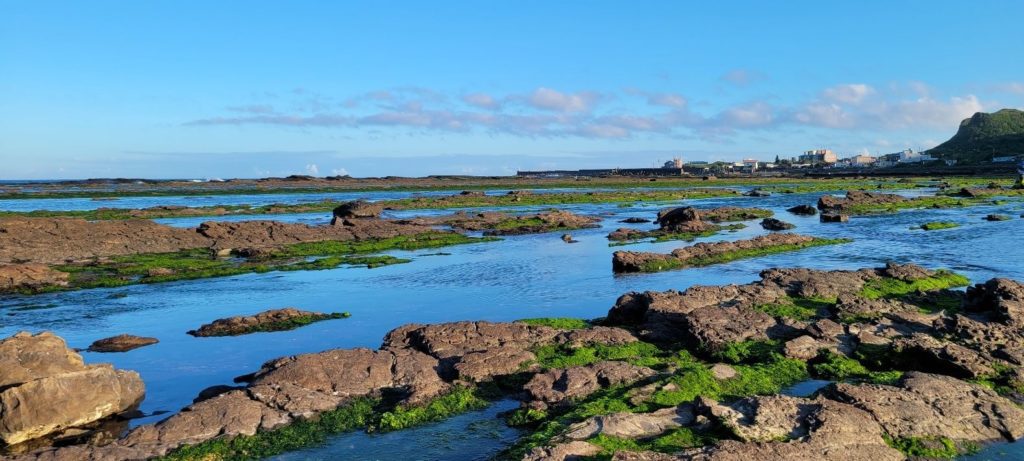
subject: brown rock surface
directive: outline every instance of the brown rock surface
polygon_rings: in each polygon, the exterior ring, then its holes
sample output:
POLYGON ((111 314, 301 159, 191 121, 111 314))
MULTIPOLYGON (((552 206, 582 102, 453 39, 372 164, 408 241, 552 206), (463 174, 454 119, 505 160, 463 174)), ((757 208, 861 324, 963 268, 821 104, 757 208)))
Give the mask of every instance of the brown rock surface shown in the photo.
POLYGON ((19 291, 25 291, 34 292, 51 287, 60 287, 68 285, 69 274, 52 269, 43 264, 35 263, 22 264, 0 265, 0 293, 19 291))
POLYGON ((33 336, 25 332, 0 341, 0 442, 12 445, 97 421, 125 411, 139 403, 144 396, 144 386, 138 374, 131 371, 116 370, 110 365, 85 365, 79 355, 68 348, 62 339, 46 332, 33 336))
POLYGON ((0 218, 0 263, 11 263, 27 261, 46 264, 60 264, 69 260, 76 261, 99 257, 143 253, 173 252, 182 249, 209 246, 208 240, 193 230, 162 225, 146 220, 89 221, 72 218, 0 218))
POLYGON ((636 366, 625 362, 613 361, 605 361, 583 366, 557 369, 535 375, 528 383, 523 386, 526 398, 532 407, 539 408, 545 408, 550 405, 558 405, 565 404, 574 399, 582 398, 601 389, 620 384, 633 382, 655 375, 655 371, 649 368, 636 366))
POLYGON ((907 372, 899 386, 835 384, 832 388, 825 390, 828 397, 853 405, 866 411, 878 422, 887 433, 895 437, 917 437, 940 436, 959 441, 984 442, 998 440, 1014 441, 1024 435, 1024 410, 1007 399, 998 395, 990 389, 946 376, 914 372, 907 372))
POLYGON ((88 349, 91 352, 126 352, 138 348, 158 343, 159 339, 148 337, 142 337, 125 334, 117 336, 101 339, 92 343, 88 349))
POLYGON ((314 321, 333 318, 332 314, 328 314, 301 310, 293 308, 283 308, 270 310, 249 316, 238 316, 215 320, 211 323, 203 325, 196 330, 188 331, 188 334, 198 337, 225 336, 232 336, 250 333, 258 331, 269 331, 293 328, 291 327, 285 328, 289 322, 299 319, 308 319, 314 321))

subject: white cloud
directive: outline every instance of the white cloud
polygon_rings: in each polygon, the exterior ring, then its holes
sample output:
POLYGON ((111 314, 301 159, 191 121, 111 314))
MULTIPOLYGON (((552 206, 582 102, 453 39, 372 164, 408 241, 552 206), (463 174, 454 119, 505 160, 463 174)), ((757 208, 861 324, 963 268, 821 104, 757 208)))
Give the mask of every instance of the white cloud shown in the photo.
POLYGON ((527 103, 533 107, 540 109, 563 112, 586 112, 590 110, 592 106, 599 98, 597 94, 589 92, 571 93, 564 93, 549 88, 541 87, 533 91, 526 99, 527 103))
POLYGON ((331 170, 332 175, 339 176, 347 176, 351 174, 344 168, 336 168, 331 170))
POLYGON ((496 109, 501 105, 493 96, 483 93, 472 93, 463 96, 463 101, 468 104, 478 107, 488 109, 496 109))
POLYGON ((305 168, 305 170, 308 175, 316 176, 320 173, 316 164, 307 164, 305 168))
POLYGON ((763 80, 766 78, 763 74, 753 71, 745 69, 733 69, 721 76, 720 80, 742 87, 747 86, 755 82, 763 80))
POLYGON ((649 104, 669 107, 682 108, 687 106, 688 102, 686 98, 679 94, 673 93, 656 93, 648 95, 647 100, 649 104))
POLYGON ((827 101, 849 104, 859 104, 868 96, 875 93, 874 87, 864 84, 843 84, 824 89, 822 93, 822 98, 827 101))

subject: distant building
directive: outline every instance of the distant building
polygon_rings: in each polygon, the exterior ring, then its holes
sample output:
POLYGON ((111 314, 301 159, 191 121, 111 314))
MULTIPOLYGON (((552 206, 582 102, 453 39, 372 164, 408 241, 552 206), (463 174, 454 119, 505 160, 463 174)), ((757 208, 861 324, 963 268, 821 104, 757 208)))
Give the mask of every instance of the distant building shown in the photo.
POLYGON ((874 166, 880 168, 886 168, 893 167, 900 163, 901 159, 901 153, 893 153, 884 155, 878 158, 874 166))
POLYGON ((837 163, 838 159, 835 153, 829 149, 818 149, 806 151, 797 159, 798 163, 802 163, 815 165, 818 164, 832 164, 837 163))
POLYGON ((664 162, 663 168, 670 169, 683 169, 683 160, 679 157, 677 157, 672 160, 664 162))
POLYGON ((870 166, 876 163, 877 159, 876 157, 864 154, 859 154, 849 159, 852 167, 857 167, 870 166))

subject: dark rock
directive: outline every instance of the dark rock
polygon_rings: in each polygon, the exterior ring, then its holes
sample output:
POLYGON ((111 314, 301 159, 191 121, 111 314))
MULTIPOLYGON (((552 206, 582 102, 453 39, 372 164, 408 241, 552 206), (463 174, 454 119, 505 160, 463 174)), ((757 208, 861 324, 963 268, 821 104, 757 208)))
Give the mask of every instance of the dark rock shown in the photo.
POLYGON ((307 323, 335 318, 342 318, 346 314, 329 314, 299 310, 294 308, 285 308, 265 311, 251 316, 238 316, 215 320, 211 323, 203 325, 199 329, 188 331, 188 334, 198 337, 225 336, 232 336, 263 331, 278 331, 292 329, 307 323))
POLYGON ((102 339, 93 342, 87 350, 91 352, 126 352, 138 348, 158 343, 158 339, 149 337, 142 337, 125 334, 102 339))
POLYGON ((825 213, 820 214, 820 222, 825 223, 843 223, 849 221, 849 216, 843 214, 825 213))
POLYGON ((789 212, 798 215, 812 216, 817 214, 817 209, 810 205, 797 205, 786 210, 789 212))
POLYGON ((340 220, 344 220, 354 218, 378 218, 383 211, 383 206, 362 200, 358 200, 341 204, 333 210, 333 216, 331 224, 334 225, 340 220))
POLYGON ((636 224, 641 223, 647 223, 651 222, 649 219, 637 217, 631 217, 620 220, 619 222, 626 223, 632 223, 636 224))
POLYGON ((775 218, 766 218, 759 224, 765 229, 771 231, 778 231, 789 230, 795 228, 796 226, 790 223, 785 222, 775 218))

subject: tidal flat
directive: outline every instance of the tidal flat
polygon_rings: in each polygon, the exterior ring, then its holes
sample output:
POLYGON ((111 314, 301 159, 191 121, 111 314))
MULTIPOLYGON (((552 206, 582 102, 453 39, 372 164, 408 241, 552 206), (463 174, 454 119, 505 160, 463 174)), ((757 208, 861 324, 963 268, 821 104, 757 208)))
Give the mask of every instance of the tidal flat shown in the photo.
MULTIPOLYGON (((415 244, 383 244, 376 240, 295 242, 256 252, 263 238, 196 250, 185 258, 120 253, 46 265, 83 267, 93 278, 118 277, 132 282, 150 277, 163 283, 71 285, 78 290, 0 295, 0 333, 52 331, 74 348, 84 348, 95 340, 124 333, 158 338, 161 342, 125 353, 80 352, 86 364, 112 363, 115 369, 137 371, 146 390, 137 414, 109 437, 7 450, 15 460, 51 454, 162 457, 169 459, 392 459, 410 454, 421 459, 521 459, 558 452, 593 458, 727 456, 805 455, 831 449, 837 433, 855 440, 879 459, 903 459, 910 456, 953 457, 1015 446, 1004 434, 1024 429, 1019 396, 1022 389, 1012 348, 985 342, 1000 334, 1001 344, 1016 344, 1016 284, 990 279, 1024 280, 1021 245, 1006 245, 1024 230, 1023 205, 1010 193, 1004 201, 974 200, 966 207, 903 207, 882 213, 853 213, 848 223, 829 223, 785 211, 797 205, 816 205, 823 195, 844 195, 848 187, 750 197, 735 193, 609 201, 567 200, 556 208, 582 216, 600 217, 593 227, 572 228, 572 245, 553 233, 505 236, 483 243, 482 231, 427 227, 445 238, 392 237, 415 244), (724 260, 683 271, 615 275, 607 235, 623 227, 647 232, 652 225, 619 222, 628 218, 654 219, 666 208, 687 206, 706 211, 728 206, 760 209, 796 226, 792 233, 848 243, 724 260), (351 312, 344 320, 304 323, 298 329, 196 339, 185 332, 219 318, 250 315, 286 305, 317 312, 351 312), (972 423, 970 431, 948 429, 922 412, 919 425, 902 423, 879 402, 882 397, 900 399, 915 408, 936 407, 972 423), (198 263, 175 269, 174 260, 210 264, 275 264, 286 259, 296 269, 159 279, 198 269, 198 263), (409 264, 366 266, 315 263, 325 257, 411 259, 409 264), (758 414, 788 423, 787 429, 747 422, 758 414), (923 223, 958 223, 937 233, 910 229, 923 223), (812 417, 829 423, 805 432, 791 432, 812 417), (816 399, 788 390, 815 383, 816 399), (563 390, 553 382, 604 382, 563 390), (645 433, 622 429, 638 425, 659 428, 645 433), (1005 221, 985 221, 989 214, 1013 217, 1005 221), (347 374, 354 369, 371 370, 366 376, 347 374), (200 433, 223 434, 208 441, 200 433)), ((547 193, 523 194, 516 203, 506 191, 465 208, 467 212, 539 213, 552 204, 521 202, 547 193)), ((328 227, 333 207, 294 214, 251 214, 243 219, 328 227)), ((758 225, 762 212, 731 231, 692 236, 697 243, 734 242, 771 234, 758 225)), ((423 206, 383 211, 384 220, 432 220, 451 211, 423 206)), ((908 199, 937 195, 928 179, 884 189, 908 199)), ((680 242, 644 240, 630 246, 639 252, 669 254, 680 242)), ((161 218, 161 224, 184 231, 196 226, 196 215, 161 218)), ((360 198, 401 201, 389 192, 365 192, 360 198)), ((257 201, 258 195, 219 196, 226 201, 257 201)))

